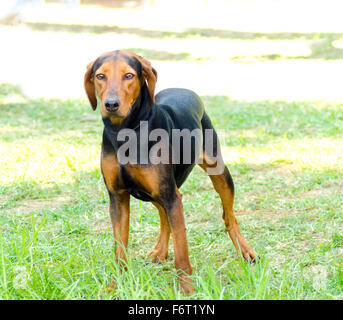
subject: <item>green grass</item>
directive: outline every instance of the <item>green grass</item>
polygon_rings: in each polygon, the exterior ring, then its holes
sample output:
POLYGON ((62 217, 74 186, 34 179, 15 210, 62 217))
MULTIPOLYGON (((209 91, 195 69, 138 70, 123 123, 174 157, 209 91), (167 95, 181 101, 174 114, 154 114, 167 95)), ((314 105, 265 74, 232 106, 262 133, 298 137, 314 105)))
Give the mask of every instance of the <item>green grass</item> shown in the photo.
POLYGON ((227 237, 221 217, 222 210, 219 197, 213 190, 209 178, 197 167, 182 188, 189 246, 196 294, 186 297, 176 290, 172 242, 168 260, 162 264, 145 264, 144 256, 155 244, 159 230, 159 218, 156 210, 151 204, 132 199, 127 272, 120 274, 114 260, 114 244, 108 212, 108 198, 99 167, 99 160, 102 126, 99 114, 97 120, 85 121, 91 110, 86 100, 63 100, 28 99, 21 94, 20 89, 9 84, 0 84, 0 299, 343 299, 343 194, 342 135, 343 131, 342 104, 317 101, 258 101, 252 102, 236 101, 224 96, 203 96, 207 111, 220 134, 225 158, 235 181, 236 193, 235 211, 243 234, 262 259, 255 267, 237 259, 231 240, 227 237), (118 288, 110 294, 104 291, 115 274, 118 288))

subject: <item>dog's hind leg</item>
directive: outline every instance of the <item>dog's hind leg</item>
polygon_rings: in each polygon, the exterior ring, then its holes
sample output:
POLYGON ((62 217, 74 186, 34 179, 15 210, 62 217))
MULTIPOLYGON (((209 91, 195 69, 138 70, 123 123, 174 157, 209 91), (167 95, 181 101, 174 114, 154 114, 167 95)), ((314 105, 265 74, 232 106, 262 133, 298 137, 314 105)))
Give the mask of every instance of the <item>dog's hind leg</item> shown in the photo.
POLYGON ((216 132, 215 132, 207 115, 205 114, 202 122, 203 128, 212 130, 213 139, 212 150, 206 150, 205 145, 199 166, 207 172, 213 184, 214 188, 219 195, 220 196, 223 208, 223 213, 222 217, 224 221, 226 228, 238 254, 241 251, 245 261, 254 262, 256 258, 256 253, 249 245, 242 235, 239 228, 236 218, 235 218, 233 206, 234 202, 234 184, 230 173, 228 169, 225 165, 222 158, 216 132))
POLYGON ((157 208, 159 213, 160 219, 160 235, 156 244, 155 248, 147 254, 146 259, 151 256, 152 258, 152 262, 161 262, 165 260, 167 258, 168 254, 168 246, 170 237, 170 233, 171 233, 167 215, 164 208, 156 202, 152 202, 157 208))

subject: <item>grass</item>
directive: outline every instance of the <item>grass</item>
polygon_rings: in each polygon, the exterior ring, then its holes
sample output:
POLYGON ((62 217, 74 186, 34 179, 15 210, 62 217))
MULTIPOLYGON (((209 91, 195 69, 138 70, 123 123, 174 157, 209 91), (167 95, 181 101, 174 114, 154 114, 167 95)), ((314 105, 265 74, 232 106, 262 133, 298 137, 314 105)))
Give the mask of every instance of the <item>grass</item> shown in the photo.
POLYGON ((343 129, 342 104, 317 101, 260 101, 252 102, 236 101, 224 96, 203 96, 208 112, 220 134, 225 158, 235 181, 236 191, 235 211, 243 234, 262 259, 256 266, 249 265, 237 258, 231 241, 224 232, 219 196, 213 191, 209 178, 197 167, 182 188, 189 246, 196 293, 191 296, 184 296, 176 290, 172 243, 170 246, 170 257, 165 263, 145 265, 144 256, 154 245, 158 235, 159 221, 157 212, 151 204, 132 199, 131 206, 130 240, 128 251, 128 272, 120 274, 114 260, 114 243, 108 215, 108 198, 99 167, 99 156, 102 126, 101 120, 86 120, 91 111, 86 100, 63 100, 29 99, 23 96, 19 88, 9 84, 0 84, 0 149, 0 299, 343 299, 343 188, 342 135, 343 129), (114 274, 117 278, 117 289, 111 294, 104 292, 114 274))

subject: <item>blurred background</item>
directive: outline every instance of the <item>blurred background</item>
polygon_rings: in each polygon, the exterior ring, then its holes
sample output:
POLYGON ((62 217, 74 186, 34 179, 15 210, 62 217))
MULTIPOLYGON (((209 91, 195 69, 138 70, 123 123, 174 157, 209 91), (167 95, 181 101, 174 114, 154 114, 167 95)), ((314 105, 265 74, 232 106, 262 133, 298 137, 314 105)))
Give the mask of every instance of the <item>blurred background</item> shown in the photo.
POLYGON ((132 50, 151 60, 159 75, 157 91, 168 87, 185 87, 194 90, 202 95, 226 95, 235 99, 254 100, 265 99, 278 100, 314 100, 343 101, 343 94, 341 77, 343 69, 343 34, 342 1, 335 0, 143 0, 7 0, 0 3, 0 37, 1 41, 0 62, 0 81, 19 85, 28 97, 84 98, 83 77, 87 63, 103 52, 118 49, 132 50))

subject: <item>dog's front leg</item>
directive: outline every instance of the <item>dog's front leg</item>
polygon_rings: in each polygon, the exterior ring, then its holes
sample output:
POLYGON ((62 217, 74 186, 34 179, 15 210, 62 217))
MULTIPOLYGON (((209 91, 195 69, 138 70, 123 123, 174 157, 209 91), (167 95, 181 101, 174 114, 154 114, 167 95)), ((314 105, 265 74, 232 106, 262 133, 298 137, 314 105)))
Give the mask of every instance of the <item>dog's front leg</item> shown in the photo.
POLYGON ((118 263, 125 266, 127 260, 126 253, 126 249, 128 245, 129 229, 129 204, 130 196, 128 192, 124 191, 121 193, 113 194, 115 195, 110 194, 110 203, 109 210, 113 231, 116 247, 116 259, 118 263))
POLYGON ((194 292, 192 281, 190 277, 192 273, 191 265, 189 260, 188 249, 185 224, 182 201, 182 196, 176 188, 176 193, 172 200, 168 200, 164 207, 167 213, 168 218, 173 239, 175 259, 175 267, 178 272, 179 281, 180 285, 184 292, 190 294, 194 292))
POLYGON ((170 237, 170 233, 171 233, 167 214, 164 209, 160 204, 156 202, 151 202, 158 208, 160 219, 160 235, 156 244, 155 248, 146 255, 146 259, 151 256, 152 258, 152 262, 158 263, 163 261, 167 258, 168 254, 168 245, 170 237))
MULTIPOLYGON (((130 196, 128 192, 124 191, 123 192, 114 194, 110 194, 110 202, 109 211, 112 225, 116 248, 115 257, 116 255, 116 262, 119 263, 120 270, 127 270, 127 255, 126 250, 128 245, 129 231, 129 210, 130 206, 129 204, 130 196)), ((108 288, 109 293, 114 289, 115 285, 115 279, 114 277, 111 283, 108 288)))

